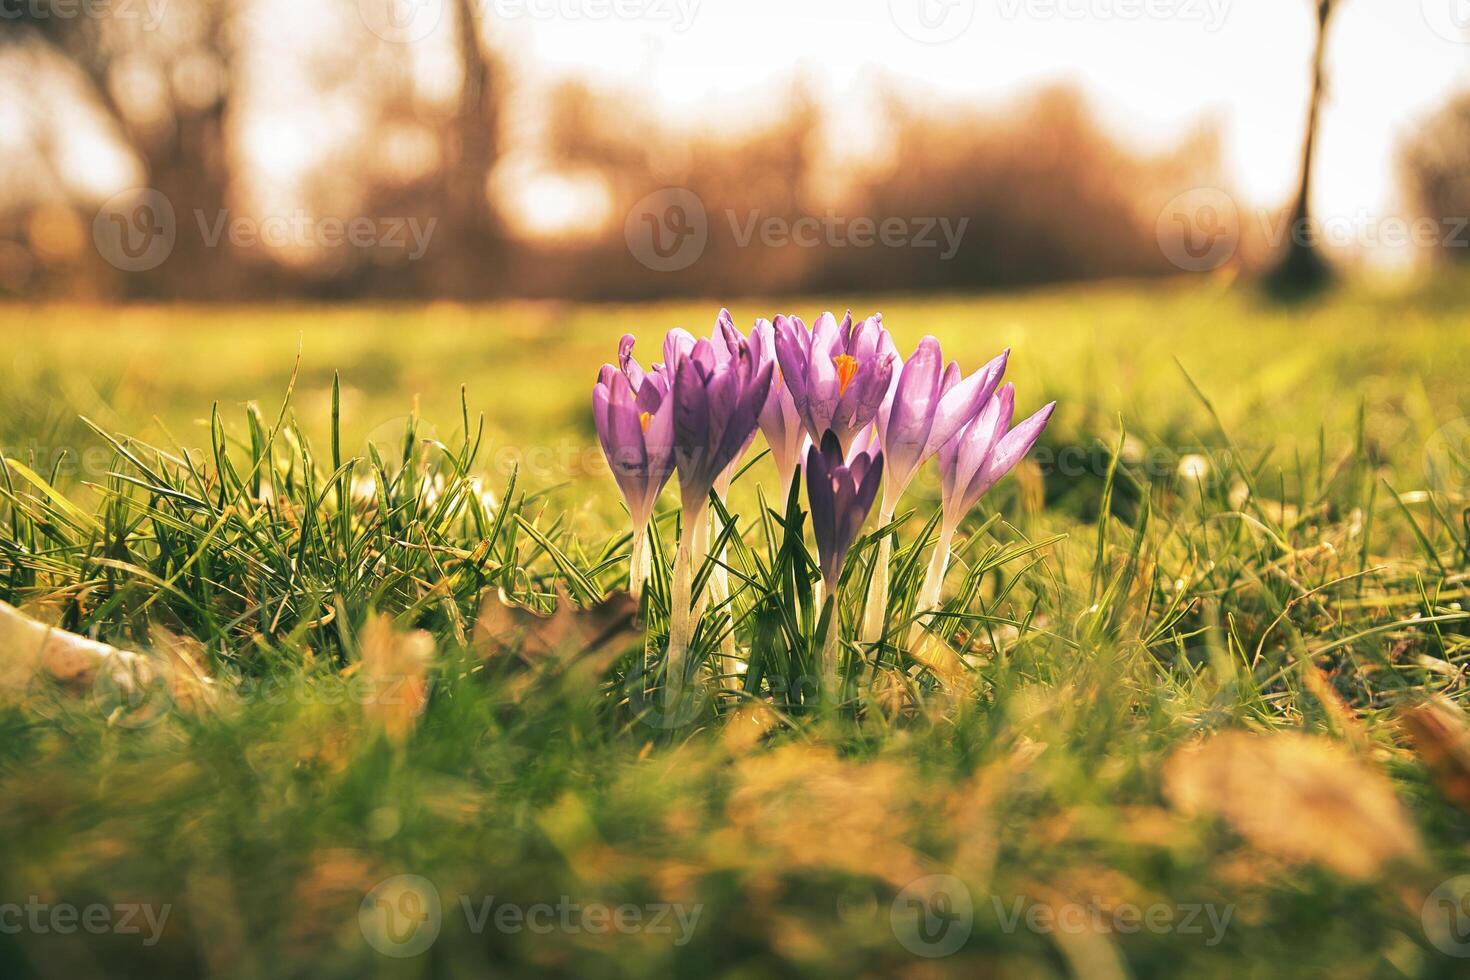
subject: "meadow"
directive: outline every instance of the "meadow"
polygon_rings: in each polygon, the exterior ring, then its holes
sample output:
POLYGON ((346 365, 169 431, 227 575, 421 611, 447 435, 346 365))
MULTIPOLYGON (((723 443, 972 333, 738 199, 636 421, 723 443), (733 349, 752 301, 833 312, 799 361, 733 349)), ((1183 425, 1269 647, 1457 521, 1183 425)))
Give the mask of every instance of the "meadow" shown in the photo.
MULTIPOLYGON (((780 493, 764 458, 741 475, 732 494, 735 634, 764 671, 670 715, 649 691, 669 598, 662 564, 642 610, 626 599, 627 523, 594 433, 589 404, 597 369, 632 331, 647 362, 669 326, 707 335, 722 301, 621 306, 537 304, 389 307, 97 308, 62 304, 0 307, 1 598, 45 622, 159 656, 174 669, 139 699, 99 681, 79 689, 0 664, 0 968, 5 975, 416 976, 836 975, 1445 977, 1461 975, 1470 942, 1470 724, 1464 716, 1470 557, 1470 289, 1450 275, 1410 286, 1352 286, 1308 306, 1274 306, 1228 278, 971 297, 864 297, 852 312, 880 311, 904 353, 930 332, 970 370, 1008 346, 1020 415, 1056 399, 1058 412, 1030 459, 987 496, 963 527, 941 617, 921 647, 896 642, 867 657, 851 702, 812 710, 782 684, 801 673, 788 651, 811 624, 783 622, 761 600, 783 546, 780 493), (97 931, 57 923, 54 909, 109 909, 97 931), (141 931, 114 927, 126 908, 141 931)), ((897 515, 896 594, 912 595, 926 559, 939 483, 930 464, 897 515)), ((847 307, 838 297, 729 302, 735 320, 847 307)), ((876 549, 871 534, 854 548, 840 616, 853 622, 876 549)), ((674 544, 674 492, 658 513, 661 563, 674 544)))

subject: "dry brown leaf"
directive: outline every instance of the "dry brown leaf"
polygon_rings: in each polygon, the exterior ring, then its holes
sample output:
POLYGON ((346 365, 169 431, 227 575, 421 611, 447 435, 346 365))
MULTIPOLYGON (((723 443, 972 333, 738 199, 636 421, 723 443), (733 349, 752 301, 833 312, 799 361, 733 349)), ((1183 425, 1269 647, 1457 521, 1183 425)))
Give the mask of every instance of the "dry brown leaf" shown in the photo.
POLYGON ((855 762, 844 760, 829 748, 784 744, 773 751, 754 753, 734 761, 735 787, 728 800, 726 826, 709 841, 716 855, 747 855, 774 873, 785 873, 795 868, 835 870, 881 878, 900 888, 925 873, 923 864, 908 844, 915 832, 911 801, 921 797, 908 771, 887 761, 855 762))
POLYGON ((1259 850, 1296 862, 1318 863, 1352 879, 1372 879, 1396 862, 1413 861, 1422 854, 1418 834, 1400 806, 1389 779, 1333 740, 1292 732, 1261 734, 1228 731, 1177 751, 1164 768, 1164 791, 1171 804, 1188 814, 1220 816, 1259 850))
POLYGON ((421 630, 400 633, 387 615, 380 615, 366 623, 359 637, 361 661, 360 676, 364 682, 363 697, 363 714, 381 727, 392 742, 402 743, 411 732, 427 701, 428 691, 427 672, 435 651, 433 637, 421 630))
POLYGON ((518 664, 525 667, 565 666, 577 663, 599 675, 634 643, 641 643, 643 634, 637 622, 638 601, 626 592, 616 592, 589 608, 578 607, 565 592, 559 591, 557 609, 549 616, 512 601, 502 590, 483 604, 474 629, 473 648, 487 664, 518 664))
POLYGON ((156 660, 161 666, 163 676, 173 703, 183 710, 196 713, 216 704, 216 692, 206 667, 208 658, 205 646, 197 640, 172 633, 160 626, 155 626, 150 630, 151 644, 156 660))
POLYGON ((1415 753, 1430 771, 1436 786, 1445 799, 1470 814, 1470 721, 1459 707, 1447 699, 1437 697, 1411 706, 1402 712, 1401 721, 1409 736, 1415 753))

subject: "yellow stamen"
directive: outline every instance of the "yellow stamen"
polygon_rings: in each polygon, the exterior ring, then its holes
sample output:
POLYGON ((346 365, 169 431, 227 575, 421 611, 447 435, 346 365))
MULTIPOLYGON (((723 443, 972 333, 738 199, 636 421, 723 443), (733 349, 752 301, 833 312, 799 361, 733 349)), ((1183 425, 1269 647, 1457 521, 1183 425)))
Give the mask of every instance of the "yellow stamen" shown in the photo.
POLYGON ((644 434, 648 431, 652 416, 652 414, 648 412, 642 412, 639 417, 641 427, 644 434))
POLYGON ((837 372, 839 383, 839 395, 844 394, 857 372, 859 365, 858 359, 846 354, 840 354, 833 359, 837 372))

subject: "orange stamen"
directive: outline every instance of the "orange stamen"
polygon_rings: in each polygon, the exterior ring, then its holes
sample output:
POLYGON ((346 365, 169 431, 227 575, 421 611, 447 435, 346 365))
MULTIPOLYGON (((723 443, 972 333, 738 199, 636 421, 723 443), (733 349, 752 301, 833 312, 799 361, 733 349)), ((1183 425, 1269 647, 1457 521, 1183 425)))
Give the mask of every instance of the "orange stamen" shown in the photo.
POLYGON ((642 412, 639 417, 641 427, 643 432, 647 433, 652 418, 652 414, 648 412, 642 412))
POLYGON ((840 354, 833 359, 837 372, 839 383, 839 395, 844 394, 857 372, 859 365, 858 359, 846 354, 840 354))

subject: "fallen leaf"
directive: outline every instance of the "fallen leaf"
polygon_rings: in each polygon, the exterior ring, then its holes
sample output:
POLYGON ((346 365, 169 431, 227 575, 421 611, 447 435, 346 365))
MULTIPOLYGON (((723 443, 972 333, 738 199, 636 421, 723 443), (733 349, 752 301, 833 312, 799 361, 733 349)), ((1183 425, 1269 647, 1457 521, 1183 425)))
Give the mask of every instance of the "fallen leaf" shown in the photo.
POLYGON ((1411 706, 1402 712, 1401 721, 1408 734, 1416 754, 1429 770, 1436 786, 1445 799, 1470 814, 1470 721, 1459 707, 1447 699, 1437 697, 1411 706))
POLYGON ((434 639, 425 631, 400 632, 387 615, 379 615, 364 626, 359 637, 364 715, 381 727, 391 741, 401 744, 411 732, 427 701, 428 691, 427 672, 435 651, 434 639))
POLYGON ((600 675, 632 645, 642 643, 643 633, 637 622, 639 603, 627 592, 616 592, 591 607, 578 607, 563 590, 558 592, 557 608, 549 616, 511 600, 502 589, 483 604, 474 629, 472 648, 489 665, 512 669, 516 666, 532 668, 567 667, 577 663, 600 675))
POLYGON ((1216 735, 1177 751, 1164 768, 1164 793, 1172 805, 1187 814, 1220 816, 1259 850, 1296 862, 1320 864, 1352 879, 1373 879, 1395 862, 1416 860, 1421 854, 1419 838, 1400 805, 1389 780, 1336 741, 1291 731, 1263 735, 1236 731, 1216 735))

